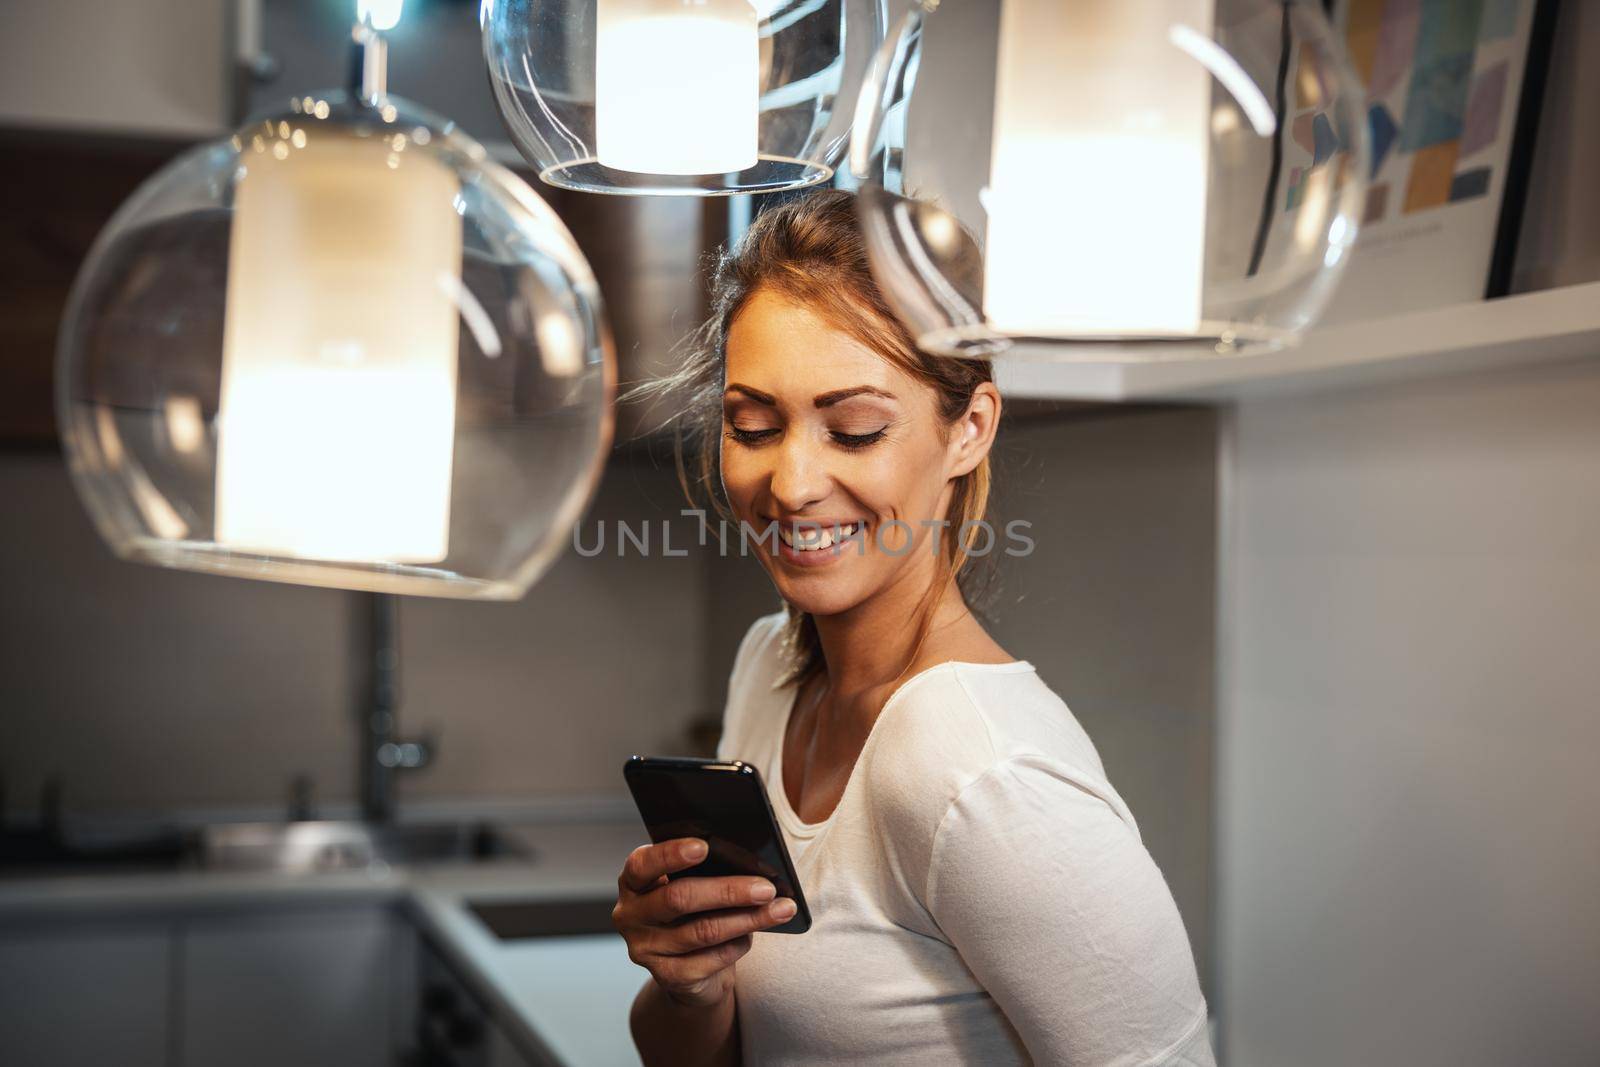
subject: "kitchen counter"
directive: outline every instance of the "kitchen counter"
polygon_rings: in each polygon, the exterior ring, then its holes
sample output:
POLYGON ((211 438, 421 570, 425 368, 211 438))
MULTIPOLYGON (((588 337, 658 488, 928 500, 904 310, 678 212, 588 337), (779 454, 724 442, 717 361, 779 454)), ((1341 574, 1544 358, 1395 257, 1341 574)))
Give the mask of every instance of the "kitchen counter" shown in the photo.
POLYGON ((345 902, 391 903, 412 920, 429 944, 453 968, 520 1048, 541 1052, 553 1063, 587 1067, 639 1063, 628 1028, 628 1008, 648 975, 629 960, 625 943, 612 932, 500 940, 469 908, 469 902, 615 899, 617 875, 628 852, 649 840, 636 820, 553 824, 509 828, 535 851, 532 861, 501 860, 319 873, 173 871, 132 874, 78 874, 0 879, 0 925, 16 928, 37 919, 171 912, 191 914, 213 908, 276 907, 345 902))
POLYGON ((542 1047, 552 1063, 601 1067, 640 1064, 628 1027, 628 1009, 649 974, 629 960, 626 943, 614 933, 499 940, 466 906, 470 902, 557 900, 590 897, 615 900, 618 873, 630 850, 649 839, 636 820, 632 823, 550 827, 533 843, 548 859, 535 877, 498 870, 494 879, 469 877, 471 872, 436 870, 418 874, 408 892, 408 907, 416 924, 503 1024, 515 1030, 520 1045, 542 1047))

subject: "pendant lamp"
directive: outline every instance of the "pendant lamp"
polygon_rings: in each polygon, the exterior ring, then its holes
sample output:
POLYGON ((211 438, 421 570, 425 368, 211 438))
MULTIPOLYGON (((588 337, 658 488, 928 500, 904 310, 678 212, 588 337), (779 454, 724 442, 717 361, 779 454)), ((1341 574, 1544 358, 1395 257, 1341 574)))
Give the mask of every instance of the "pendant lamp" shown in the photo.
POLYGON ((982 3, 925 0, 902 18, 875 57, 856 108, 851 160, 873 270, 888 299, 926 351, 953 356, 1000 356, 1020 360, 1114 362, 1217 357, 1269 351, 1292 342, 1323 309, 1349 257, 1366 194, 1370 153, 1361 90, 1342 45, 1317 4, 1298 0, 1012 0, 982 3))
POLYGON ((884 0, 483 0, 483 49, 497 103, 517 147, 549 185, 597 193, 710 196, 799 188, 829 182, 843 154, 863 72, 884 34, 884 0))
POLYGON ((353 91, 306 94, 221 140, 189 150, 141 186, 101 232, 74 285, 59 338, 56 414, 72 479, 101 536, 121 558, 194 571, 379 592, 491 599, 519 598, 558 553, 595 486, 611 434, 614 358, 595 279, 570 235, 547 205, 452 124, 386 92, 383 26, 400 4, 370 3, 353 33, 353 91))

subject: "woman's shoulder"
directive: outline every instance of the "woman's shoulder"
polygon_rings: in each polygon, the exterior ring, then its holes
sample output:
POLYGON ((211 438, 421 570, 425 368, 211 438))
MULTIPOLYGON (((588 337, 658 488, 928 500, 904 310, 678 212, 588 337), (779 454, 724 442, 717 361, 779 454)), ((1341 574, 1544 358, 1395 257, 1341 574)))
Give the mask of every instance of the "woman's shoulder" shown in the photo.
POLYGON ((1029 660, 992 663, 949 661, 923 669, 898 689, 884 710, 897 712, 891 722, 903 732, 918 737, 936 736, 941 731, 958 738, 965 754, 960 762, 980 774, 996 763, 1021 755, 1041 755, 1077 766, 1084 774, 1103 779, 1105 772, 1095 746, 1064 700, 1043 680, 1029 660))
POLYGON ((925 668, 895 691, 875 724, 864 781, 866 803, 878 830, 873 837, 888 863, 923 901, 940 831, 965 798, 991 796, 998 784, 1006 796, 997 804, 982 804, 983 819, 1002 819, 1007 825, 989 828, 998 836, 1075 833, 1066 823, 1080 816, 1110 817, 1138 837, 1132 815, 1107 779, 1095 748, 1067 706, 1027 662, 985 663, 949 661, 925 668), (1091 799, 1099 810, 1060 802, 1073 797, 1091 799), (1040 796, 1039 788, 1065 790, 1061 796, 1040 796))
POLYGON ((982 721, 993 743, 995 762, 1022 756, 1042 756, 1074 767, 1081 776, 1103 780, 1106 772, 1091 738, 1061 696, 1045 682, 1032 665, 1019 660, 1027 668, 1008 671, 984 665, 953 663, 952 676, 968 699, 972 713, 982 721))
POLYGON ((1132 826, 1132 816, 1109 781, 1094 743, 1063 700, 1039 675, 1030 662, 984 663, 950 661, 921 670, 894 693, 879 719, 883 735, 874 755, 905 772, 874 777, 900 796, 889 798, 920 823, 937 822, 968 786, 1001 767, 1022 763, 1048 767, 1062 780, 1101 799, 1132 826))

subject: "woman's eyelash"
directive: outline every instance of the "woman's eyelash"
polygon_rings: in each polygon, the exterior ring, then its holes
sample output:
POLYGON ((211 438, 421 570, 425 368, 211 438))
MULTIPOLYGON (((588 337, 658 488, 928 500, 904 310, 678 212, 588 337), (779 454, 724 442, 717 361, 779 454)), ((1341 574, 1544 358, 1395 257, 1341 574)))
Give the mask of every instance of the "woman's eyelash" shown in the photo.
POLYGON ((832 431, 831 435, 836 442, 849 449, 857 449, 866 447, 885 437, 887 428, 883 428, 866 434, 849 434, 837 431, 832 431))
POLYGON ((779 432, 777 428, 753 429, 745 429, 735 426, 729 426, 728 436, 739 442, 746 444, 754 444, 769 438, 779 432))
MULTIPOLYGON (((851 434, 838 431, 830 431, 830 437, 842 447, 852 450, 868 447, 880 440, 886 435, 887 427, 864 434, 851 434)), ((730 424, 727 433, 728 437, 740 443, 749 445, 758 444, 769 439, 780 432, 779 428, 746 429, 730 424)))

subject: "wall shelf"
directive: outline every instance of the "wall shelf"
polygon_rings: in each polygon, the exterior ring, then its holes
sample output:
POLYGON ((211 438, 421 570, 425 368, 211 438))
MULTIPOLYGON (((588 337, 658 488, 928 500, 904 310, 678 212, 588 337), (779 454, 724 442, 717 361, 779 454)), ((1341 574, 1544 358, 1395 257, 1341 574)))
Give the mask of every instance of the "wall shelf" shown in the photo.
POLYGON ((1314 330, 1294 349, 1255 357, 1145 364, 1010 364, 997 361, 995 376, 1007 399, 1221 402, 1250 397, 1296 393, 1600 355, 1600 281, 1405 314, 1314 330))

